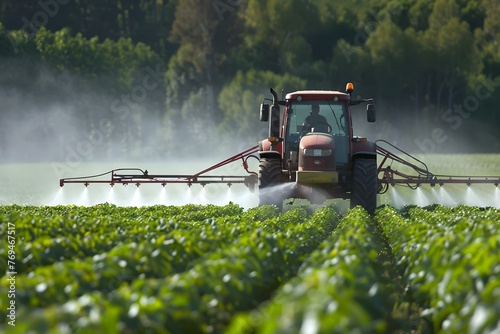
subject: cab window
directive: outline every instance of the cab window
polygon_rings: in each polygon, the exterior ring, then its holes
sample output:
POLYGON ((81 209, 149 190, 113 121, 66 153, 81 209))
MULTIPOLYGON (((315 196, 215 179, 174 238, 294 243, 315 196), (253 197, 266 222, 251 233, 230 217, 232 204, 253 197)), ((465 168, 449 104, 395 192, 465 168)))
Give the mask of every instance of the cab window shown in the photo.
MULTIPOLYGON (((332 101, 294 101, 289 108, 288 133, 290 135, 302 135, 309 129, 303 129, 304 122, 309 115, 316 121, 321 120, 324 118, 329 126, 328 130, 331 135, 347 135, 346 122, 344 115, 345 111, 345 104, 341 101, 336 102, 332 101), (313 108, 319 108, 319 112, 316 117, 310 115, 314 114, 313 108)), ((321 132, 328 132, 323 127, 321 132)))

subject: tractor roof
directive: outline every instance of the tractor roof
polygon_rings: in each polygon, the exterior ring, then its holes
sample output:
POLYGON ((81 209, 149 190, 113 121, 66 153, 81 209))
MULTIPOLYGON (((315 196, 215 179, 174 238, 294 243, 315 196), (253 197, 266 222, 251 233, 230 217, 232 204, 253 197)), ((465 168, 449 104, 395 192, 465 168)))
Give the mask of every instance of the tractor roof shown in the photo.
POLYGON ((329 100, 335 97, 339 98, 341 100, 345 100, 349 99, 349 95, 345 92, 338 91, 316 90, 303 90, 301 91, 297 91, 290 93, 286 94, 286 100, 297 100, 298 96, 302 97, 298 100, 329 100))

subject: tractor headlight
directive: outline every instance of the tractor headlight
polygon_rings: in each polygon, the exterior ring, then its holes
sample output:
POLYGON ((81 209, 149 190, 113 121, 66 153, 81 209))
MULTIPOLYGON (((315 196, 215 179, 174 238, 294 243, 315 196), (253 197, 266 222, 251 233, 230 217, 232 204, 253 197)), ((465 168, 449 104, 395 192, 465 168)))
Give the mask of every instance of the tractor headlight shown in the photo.
POLYGON ((329 156, 332 154, 332 150, 330 149, 304 149, 303 152, 305 156, 322 157, 329 156))

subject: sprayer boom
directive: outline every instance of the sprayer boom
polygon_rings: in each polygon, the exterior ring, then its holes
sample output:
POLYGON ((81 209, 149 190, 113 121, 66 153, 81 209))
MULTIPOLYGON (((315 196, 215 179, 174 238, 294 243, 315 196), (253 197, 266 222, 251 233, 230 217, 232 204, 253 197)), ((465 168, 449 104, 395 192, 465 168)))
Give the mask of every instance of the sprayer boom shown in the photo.
POLYGON ((251 157, 256 157, 252 155, 258 151, 258 146, 255 146, 192 175, 151 175, 147 170, 143 170, 139 168, 122 168, 116 169, 100 174, 82 177, 63 178, 59 180, 61 188, 68 183, 78 183, 86 185, 103 183, 112 186, 116 184, 126 185, 131 184, 138 186, 142 184, 157 183, 165 186, 168 184, 186 184, 190 186, 193 184, 200 184, 203 186, 214 183, 225 184, 229 186, 236 184, 243 184, 253 191, 257 182, 257 173, 249 171, 247 160, 251 157), (243 167, 249 175, 244 176, 238 175, 205 175, 209 172, 236 161, 241 159, 243 163, 243 167))
MULTIPOLYGON (((78 183, 87 186, 91 184, 108 184, 112 186, 119 184, 125 185, 132 184, 137 185, 157 183, 165 187, 168 184, 185 184, 189 186, 196 184, 204 186, 208 184, 225 184, 229 186, 236 184, 243 184, 253 192, 258 182, 258 174, 248 170, 247 160, 252 157, 259 161, 259 157, 254 154, 258 152, 259 146, 257 145, 230 157, 193 175, 177 174, 164 175, 160 174, 151 174, 146 170, 138 168, 119 168, 100 174, 82 177, 61 178, 60 183, 61 188, 68 183, 78 183), (241 159, 244 168, 248 175, 208 175, 210 172, 241 159)), ((469 176, 439 175, 431 173, 426 164, 415 157, 384 140, 377 140, 376 151, 381 161, 377 168, 378 193, 381 194, 386 192, 390 186, 402 185, 415 189, 424 183, 432 186, 450 184, 464 184, 469 186, 473 184, 491 184, 496 186, 500 185, 500 176, 469 176), (392 151, 383 147, 378 143, 383 143, 391 147, 392 151), (399 155, 392 152, 398 151, 399 155)))
POLYGON ((376 143, 380 142, 388 145, 394 149, 407 156, 412 162, 404 159, 377 144, 377 153, 383 158, 378 168, 378 175, 379 193, 385 193, 389 186, 404 185, 414 189, 423 184, 428 184, 432 186, 438 185, 442 186, 445 184, 465 184, 469 186, 472 184, 492 184, 496 186, 500 183, 500 176, 467 176, 445 175, 440 175, 429 172, 427 165, 408 153, 398 148, 384 140, 378 140, 376 143), (402 168, 410 171, 410 172, 403 172, 391 167, 394 163, 402 168), (415 174, 412 175, 408 174, 411 172, 415 174))

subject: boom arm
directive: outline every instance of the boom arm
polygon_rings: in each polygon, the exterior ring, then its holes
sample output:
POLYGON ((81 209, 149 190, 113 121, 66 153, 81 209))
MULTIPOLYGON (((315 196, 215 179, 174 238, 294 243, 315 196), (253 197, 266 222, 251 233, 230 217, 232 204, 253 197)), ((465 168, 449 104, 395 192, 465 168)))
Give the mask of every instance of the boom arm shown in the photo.
POLYGON ((122 168, 116 169, 100 174, 90 176, 65 178, 60 179, 60 186, 62 187, 68 183, 79 183, 87 186, 91 184, 106 183, 112 186, 116 184, 124 184, 122 185, 135 184, 138 188, 141 184, 154 183, 158 183, 163 186, 173 183, 181 183, 190 186, 193 184, 200 184, 203 186, 210 183, 223 183, 229 186, 239 183, 243 184, 253 191, 257 182, 257 173, 248 170, 248 164, 247 162, 250 157, 258 158, 252 154, 258 152, 258 146, 254 146, 229 158, 207 168, 193 175, 150 175, 147 170, 143 170, 138 168, 122 168), (249 175, 244 176, 236 175, 205 175, 210 172, 221 167, 241 159, 245 170, 249 175), (111 178, 102 178, 109 174, 111 178))
POLYGON ((493 184, 497 187, 500 182, 500 176, 467 176, 439 175, 429 172, 427 165, 408 153, 398 148, 384 140, 378 140, 376 143, 380 142, 389 145, 394 149, 402 153, 414 161, 412 162, 406 160, 377 144, 377 153, 383 158, 378 167, 378 175, 379 193, 385 193, 388 189, 389 185, 404 185, 409 187, 415 189, 422 184, 430 184, 431 186, 449 184, 466 184, 470 186, 472 184, 493 184), (391 167, 395 162, 402 167, 406 167, 412 170, 416 174, 412 175, 399 171, 391 167))

